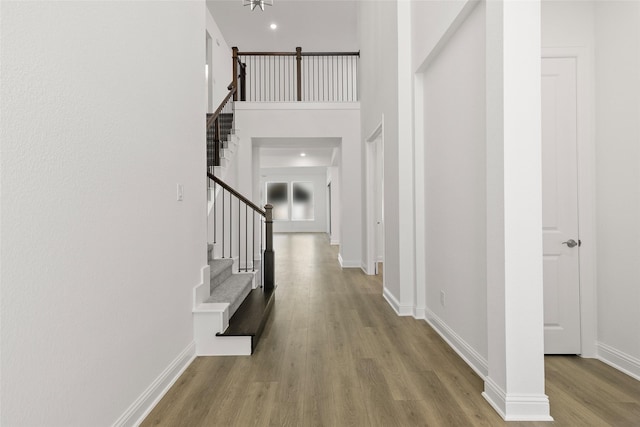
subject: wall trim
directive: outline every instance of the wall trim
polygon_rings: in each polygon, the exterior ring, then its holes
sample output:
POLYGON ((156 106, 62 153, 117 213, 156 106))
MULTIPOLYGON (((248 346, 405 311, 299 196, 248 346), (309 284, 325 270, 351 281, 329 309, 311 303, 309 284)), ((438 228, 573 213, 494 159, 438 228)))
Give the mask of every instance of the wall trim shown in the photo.
POLYGON ((339 253, 338 256, 338 260, 340 264, 341 268, 360 268, 362 264, 358 261, 348 260, 344 260, 341 253, 339 253))
POLYGON ((416 73, 414 77, 414 138, 413 142, 414 160, 413 170, 414 174, 414 227, 415 236, 414 240, 415 246, 414 250, 415 258, 414 264, 415 272, 415 293, 416 311, 416 318, 426 319, 426 290, 427 286, 426 273, 426 222, 425 179, 425 164, 424 105, 424 73, 416 73))
POLYGON ((201 280, 199 284, 194 287, 193 292, 193 308, 195 308, 200 304, 204 302, 210 295, 210 267, 207 263, 207 265, 201 268, 201 280))
POLYGON ((433 312, 427 308, 425 311, 425 320, 441 337, 476 373, 481 379, 486 379, 488 372, 488 361, 481 355, 470 345, 433 312))
POLYGON ((360 266, 360 267, 364 274, 369 275, 369 273, 368 273, 366 264, 363 261, 360 266))
POLYGON ((138 426, 157 404, 186 369, 191 364, 195 358, 195 342, 192 341, 169 365, 131 405, 114 423, 112 427, 138 426))
POLYGON ((398 316, 413 316, 413 312, 414 306, 402 306, 395 296, 385 287, 383 287, 383 297, 388 303, 392 308, 398 316))
POLYGON ((549 401, 547 395, 507 395, 501 387, 490 378, 485 378, 484 389, 482 395, 487 401, 505 421, 553 421, 553 419, 549 414, 549 401))
POLYGON ((599 341, 597 344, 597 359, 610 366, 630 376, 635 379, 640 381, 640 359, 636 358, 599 341))

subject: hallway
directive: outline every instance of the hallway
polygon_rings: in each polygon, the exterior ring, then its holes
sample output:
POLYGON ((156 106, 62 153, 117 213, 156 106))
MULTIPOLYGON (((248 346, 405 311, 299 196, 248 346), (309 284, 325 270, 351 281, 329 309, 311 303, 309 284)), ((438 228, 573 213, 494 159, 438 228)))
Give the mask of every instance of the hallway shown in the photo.
POLYGON ((483 381, 440 338, 425 322, 408 317, 398 317, 383 299, 381 277, 367 276, 359 269, 341 269, 337 260, 337 246, 330 246, 326 234, 275 234, 277 292, 274 310, 253 357, 201 357, 196 359, 146 419, 142 426, 247 426, 251 425, 292 426, 498 426, 502 425, 525 426, 637 426, 640 422, 640 382, 633 379, 595 360, 575 357, 547 357, 546 362, 547 387, 554 423, 505 423, 481 396, 483 381))

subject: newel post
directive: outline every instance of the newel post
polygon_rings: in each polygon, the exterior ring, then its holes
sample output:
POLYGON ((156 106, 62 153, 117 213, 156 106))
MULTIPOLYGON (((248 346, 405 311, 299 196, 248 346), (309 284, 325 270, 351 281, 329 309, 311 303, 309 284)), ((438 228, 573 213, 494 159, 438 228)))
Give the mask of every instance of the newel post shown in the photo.
POLYGON ((238 84, 238 48, 236 47, 232 47, 232 57, 233 79, 233 87, 237 89, 233 96, 233 100, 236 101, 238 100, 238 90, 237 92, 238 84))
POLYGON ((302 77, 301 73, 302 73, 301 67, 302 63, 302 48, 300 47, 296 47, 296 62, 297 68, 296 66, 297 74, 296 72, 297 80, 297 101, 302 101, 302 77))
POLYGON ((268 203, 265 207, 265 224, 266 228, 265 237, 265 248, 263 256, 264 281, 263 285, 264 287, 264 291, 269 291, 274 289, 275 279, 274 261, 273 240, 273 216, 272 212, 273 206, 268 203))
POLYGON ((246 101, 246 63, 240 63, 240 101, 246 101))
POLYGON ((220 166, 220 161, 221 147, 220 145, 221 141, 221 126, 220 121, 218 116, 214 122, 214 166, 220 166))

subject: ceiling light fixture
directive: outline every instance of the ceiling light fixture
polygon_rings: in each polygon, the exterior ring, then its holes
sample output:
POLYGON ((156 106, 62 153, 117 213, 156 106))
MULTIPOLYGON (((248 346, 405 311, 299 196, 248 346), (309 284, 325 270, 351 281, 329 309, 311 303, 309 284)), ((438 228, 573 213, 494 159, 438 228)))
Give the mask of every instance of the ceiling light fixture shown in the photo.
POLYGON ((243 0, 243 6, 249 6, 252 11, 259 5, 260 9, 264 11, 264 7, 265 5, 272 6, 273 4, 273 0, 243 0))
POLYGON ((302 157, 305 157, 306 155, 306 153, 302 152, 304 153, 300 153, 301 158, 302 157))
POLYGON ((273 30, 277 29, 277 24, 273 23, 271 25, 270 23, 270 28, 273 30))

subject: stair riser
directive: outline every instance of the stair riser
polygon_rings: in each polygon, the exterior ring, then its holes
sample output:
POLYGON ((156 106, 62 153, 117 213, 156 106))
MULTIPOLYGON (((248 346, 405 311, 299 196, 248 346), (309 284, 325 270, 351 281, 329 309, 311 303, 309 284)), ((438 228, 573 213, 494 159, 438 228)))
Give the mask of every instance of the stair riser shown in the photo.
POLYGON ((250 336, 228 337, 220 337, 213 335, 196 340, 196 356, 248 356, 252 354, 252 340, 250 336))
POLYGON ((210 288, 211 292, 232 275, 233 269, 233 265, 230 265, 221 271, 217 274, 212 274, 210 281, 210 288))

